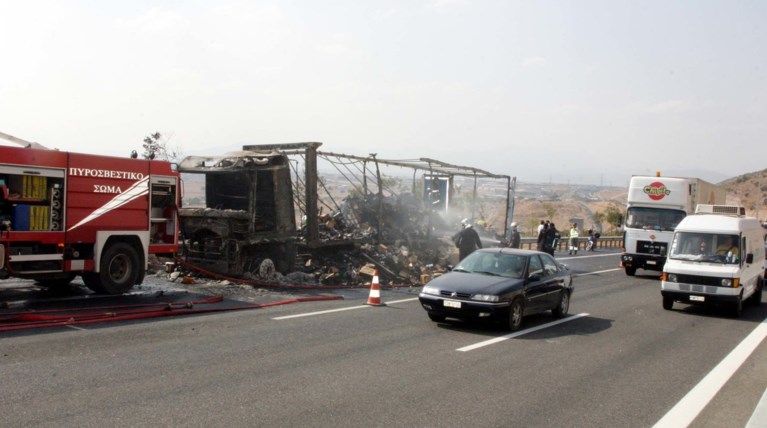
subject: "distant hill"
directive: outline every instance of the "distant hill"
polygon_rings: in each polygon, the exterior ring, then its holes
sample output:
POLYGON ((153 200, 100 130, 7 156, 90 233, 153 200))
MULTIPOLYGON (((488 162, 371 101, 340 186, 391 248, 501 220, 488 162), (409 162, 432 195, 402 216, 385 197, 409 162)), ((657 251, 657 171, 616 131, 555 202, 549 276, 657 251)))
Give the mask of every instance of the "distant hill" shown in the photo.
POLYGON ((720 183, 728 192, 728 204, 739 205, 745 207, 748 215, 754 216, 763 221, 767 220, 767 169, 764 170, 748 173, 728 179, 720 183))

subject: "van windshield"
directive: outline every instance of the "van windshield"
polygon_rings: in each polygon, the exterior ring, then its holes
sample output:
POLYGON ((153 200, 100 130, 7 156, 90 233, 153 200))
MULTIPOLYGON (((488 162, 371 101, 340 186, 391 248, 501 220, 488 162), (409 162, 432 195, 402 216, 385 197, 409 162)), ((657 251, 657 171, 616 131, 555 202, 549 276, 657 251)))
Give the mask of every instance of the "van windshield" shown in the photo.
POLYGON ((626 219, 626 227, 649 230, 669 231, 673 231, 678 224, 686 215, 684 211, 672 209, 640 207, 630 207, 627 212, 626 219))
POLYGON ((696 232, 677 232, 674 236, 669 254, 669 258, 673 259, 713 263, 730 264, 738 264, 740 261, 739 236, 732 234, 715 234, 696 232))

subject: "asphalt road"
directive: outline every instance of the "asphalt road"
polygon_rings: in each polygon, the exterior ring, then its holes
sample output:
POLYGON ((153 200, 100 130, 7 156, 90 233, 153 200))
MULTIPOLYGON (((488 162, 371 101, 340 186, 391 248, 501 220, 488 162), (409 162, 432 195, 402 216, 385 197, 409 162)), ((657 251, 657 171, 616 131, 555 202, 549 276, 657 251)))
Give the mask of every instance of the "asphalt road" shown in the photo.
MULTIPOLYGON (((526 317, 521 334, 511 337, 497 326, 431 322, 416 300, 417 290, 382 291, 384 307, 366 306, 367 293, 363 290, 344 291, 345 300, 295 304, 239 312, 0 335, 0 427, 174 426, 263 426, 348 427, 371 426, 445 427, 458 426, 646 427, 655 425, 767 318, 767 304, 745 308, 742 318, 734 319, 721 311, 676 304, 673 311, 662 310, 657 273, 628 277, 618 269, 618 254, 600 252, 560 258, 577 273, 570 312, 573 316, 554 326, 549 313, 526 317)), ((762 341, 720 389, 702 388, 716 395, 693 416, 692 427, 745 427, 767 386, 767 342, 762 341)), ((675 409, 693 413, 689 401, 675 409)), ((702 403, 705 394, 691 395, 692 402, 702 403)))

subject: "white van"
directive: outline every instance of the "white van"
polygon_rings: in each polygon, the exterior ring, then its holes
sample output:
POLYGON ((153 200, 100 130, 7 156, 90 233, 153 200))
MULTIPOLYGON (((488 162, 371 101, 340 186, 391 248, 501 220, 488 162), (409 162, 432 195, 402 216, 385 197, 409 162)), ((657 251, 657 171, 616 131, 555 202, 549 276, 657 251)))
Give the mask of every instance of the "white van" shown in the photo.
POLYGON ((671 310, 675 302, 695 304, 729 305, 735 317, 741 316, 743 301, 748 299, 757 306, 761 303, 765 271, 765 230, 757 219, 745 216, 745 209, 741 207, 713 205, 698 205, 695 214, 685 218, 677 225, 662 275, 661 291, 664 310, 671 310))

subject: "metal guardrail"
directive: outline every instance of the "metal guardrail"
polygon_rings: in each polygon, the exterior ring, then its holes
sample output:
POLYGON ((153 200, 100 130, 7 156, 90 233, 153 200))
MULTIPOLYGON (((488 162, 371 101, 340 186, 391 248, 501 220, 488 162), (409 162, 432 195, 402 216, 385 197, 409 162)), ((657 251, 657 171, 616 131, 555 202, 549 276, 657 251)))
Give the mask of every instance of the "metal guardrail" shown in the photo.
MULTIPOLYGON (((600 237, 597 241, 597 248, 623 248, 623 236, 609 236, 607 237, 600 237)), ((520 248, 537 250, 537 238, 522 238, 520 241, 520 248)), ((555 251, 559 252, 568 251, 568 239, 561 238, 557 244, 555 251)), ((586 237, 578 237, 578 249, 582 251, 586 249, 588 238, 586 237)))

